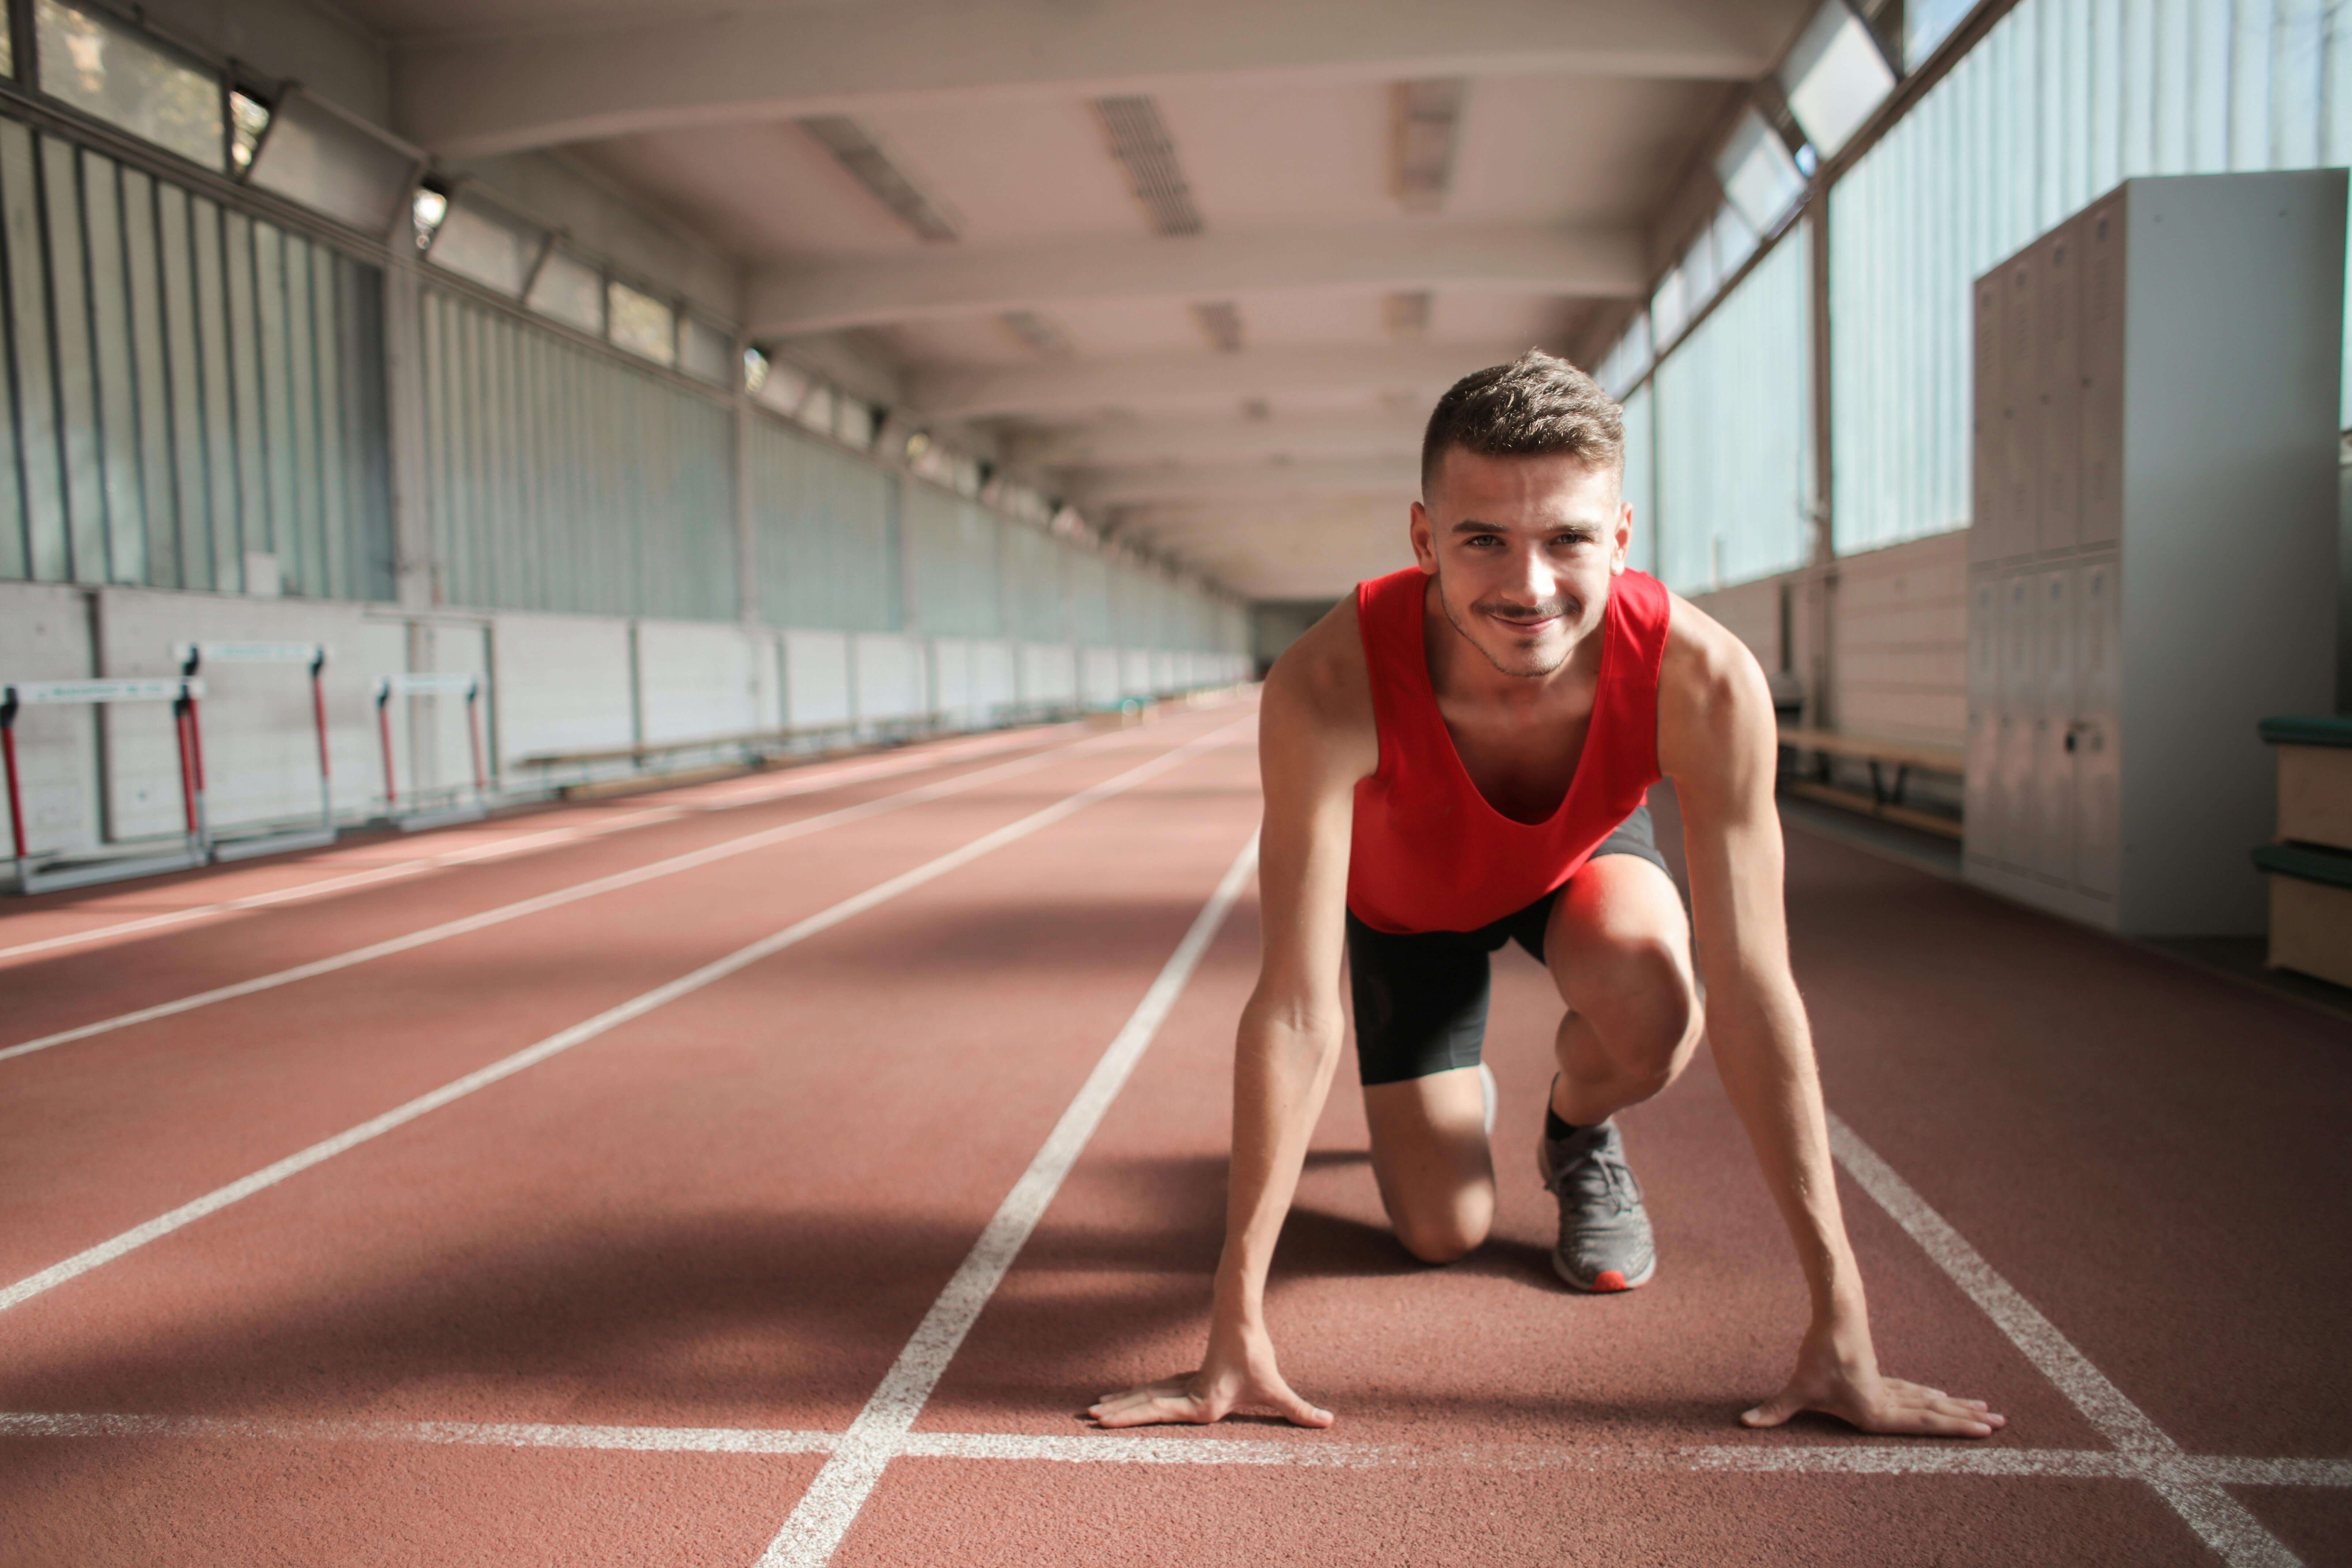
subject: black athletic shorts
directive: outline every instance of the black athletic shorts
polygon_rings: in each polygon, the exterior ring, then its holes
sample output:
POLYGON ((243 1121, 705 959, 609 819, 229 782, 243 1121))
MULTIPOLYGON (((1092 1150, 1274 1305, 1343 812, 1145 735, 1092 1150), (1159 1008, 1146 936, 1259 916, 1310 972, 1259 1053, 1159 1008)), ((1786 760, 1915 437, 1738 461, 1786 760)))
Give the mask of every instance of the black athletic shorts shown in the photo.
MULTIPOLYGON (((1403 1081, 1454 1068, 1474 1066, 1480 1060, 1488 1003, 1490 954, 1512 940, 1541 963, 1548 921, 1559 893, 1555 889, 1528 907, 1475 931, 1397 934, 1376 931, 1349 913, 1346 927, 1360 1079, 1366 1085, 1403 1081)), ((1657 847, 1647 805, 1639 807, 1595 849, 1592 858, 1630 853, 1667 870, 1657 847)))

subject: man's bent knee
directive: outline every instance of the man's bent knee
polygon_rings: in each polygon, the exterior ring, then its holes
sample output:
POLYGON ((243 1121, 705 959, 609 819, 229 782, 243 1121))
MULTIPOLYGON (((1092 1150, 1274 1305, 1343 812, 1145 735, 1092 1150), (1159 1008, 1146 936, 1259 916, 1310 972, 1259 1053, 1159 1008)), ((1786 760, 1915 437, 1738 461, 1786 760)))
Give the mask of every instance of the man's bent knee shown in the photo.
POLYGON ((1491 1224, 1491 1214, 1475 1215, 1458 1214, 1448 1215, 1391 1215, 1399 1239, 1408 1252, 1419 1261, 1434 1266, 1448 1265, 1475 1249, 1486 1238, 1491 1224))

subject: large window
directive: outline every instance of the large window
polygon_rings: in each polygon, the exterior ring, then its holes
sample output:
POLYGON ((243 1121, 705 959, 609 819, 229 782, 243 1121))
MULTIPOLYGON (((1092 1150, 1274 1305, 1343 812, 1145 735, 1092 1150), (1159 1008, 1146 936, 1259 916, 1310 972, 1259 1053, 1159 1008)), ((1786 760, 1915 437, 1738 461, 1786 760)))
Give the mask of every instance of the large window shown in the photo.
MULTIPOLYGON (((2352 5, 2311 0, 2169 0, 2165 4, 2118 4, 2114 0, 2023 0, 1836 184, 1830 199, 1835 545, 1844 552, 1963 526, 1969 521, 1970 279, 2123 180, 2140 175, 2342 165, 2352 154, 2352 5)), ((2347 357, 2344 419, 2352 424, 2352 357, 2347 357)))
POLYGON ((1792 569, 1805 561, 1808 523, 1813 510, 1807 230, 1784 238, 1659 365, 1654 379, 1655 529, 1660 576, 1678 593, 1701 592, 1792 569))
POLYGON ((16 461, 17 483, 0 485, 0 577, 239 591, 255 588, 343 598, 391 598, 393 572, 383 382, 380 276, 373 267, 65 141, 0 121, 0 233, 5 243, 5 343, 13 374, 0 375, 0 449, 16 461))
POLYGON ((680 618, 731 618, 739 613, 737 549, 732 502, 731 416, 722 404, 501 311, 432 289, 425 294, 422 323, 426 511, 432 526, 437 601, 475 607, 626 614, 680 618))

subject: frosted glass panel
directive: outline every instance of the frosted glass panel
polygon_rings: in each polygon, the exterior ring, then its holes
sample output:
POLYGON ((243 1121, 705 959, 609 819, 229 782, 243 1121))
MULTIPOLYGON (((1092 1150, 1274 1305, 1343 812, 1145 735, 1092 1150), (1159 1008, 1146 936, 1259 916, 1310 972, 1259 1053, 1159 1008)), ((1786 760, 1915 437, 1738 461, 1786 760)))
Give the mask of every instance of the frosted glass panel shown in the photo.
POLYGON ((89 114, 106 121, 208 168, 223 169, 226 148, 222 83, 212 72, 200 69, 108 18, 53 0, 36 0, 35 17, 42 90, 89 114))
POLYGON ((278 104, 247 176, 249 184, 308 205, 371 236, 384 236, 406 200, 417 165, 415 157, 297 89, 278 104))
POLYGON ((548 255, 531 286, 527 303, 533 310, 589 333, 602 336, 604 329, 604 292, 603 278, 596 268, 559 250, 548 255))
POLYGON ((669 305, 621 283, 614 282, 608 286, 609 334, 614 345, 662 364, 673 364, 676 357, 676 318, 669 305))
POLYGON ((511 298, 520 295, 544 240, 541 236, 496 214, 473 206, 460 198, 453 202, 436 233, 426 258, 432 263, 511 298))

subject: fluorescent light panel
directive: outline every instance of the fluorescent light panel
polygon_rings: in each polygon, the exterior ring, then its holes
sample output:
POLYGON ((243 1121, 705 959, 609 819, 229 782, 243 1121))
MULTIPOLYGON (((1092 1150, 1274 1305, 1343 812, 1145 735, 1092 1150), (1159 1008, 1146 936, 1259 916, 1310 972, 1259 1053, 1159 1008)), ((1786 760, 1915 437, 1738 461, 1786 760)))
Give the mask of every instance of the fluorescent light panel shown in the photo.
POLYGON ((798 124, 834 156, 838 164, 920 237, 934 243, 954 242, 960 231, 951 217, 920 191, 857 121, 845 115, 803 117, 798 124))
POLYGON ((1097 99, 1094 105, 1112 154, 1124 169, 1155 233, 1164 236, 1188 236, 1202 233, 1203 225, 1156 103, 1150 96, 1126 95, 1097 99))
POLYGON ((1441 206, 1450 187, 1460 115, 1465 94, 1465 82, 1457 77, 1400 81, 1391 87, 1391 185, 1397 201, 1409 212, 1434 212, 1441 206))

